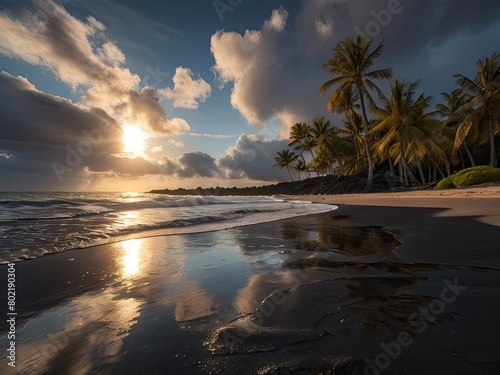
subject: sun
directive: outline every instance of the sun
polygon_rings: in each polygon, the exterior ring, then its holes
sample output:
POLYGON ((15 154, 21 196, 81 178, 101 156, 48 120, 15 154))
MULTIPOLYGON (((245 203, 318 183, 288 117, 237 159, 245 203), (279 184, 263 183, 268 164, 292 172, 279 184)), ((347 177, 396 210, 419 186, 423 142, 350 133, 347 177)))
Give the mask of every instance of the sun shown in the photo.
POLYGON ((122 140, 123 146, 123 151, 133 157, 142 156, 144 152, 145 146, 145 142, 149 136, 138 126, 130 125, 125 125, 123 128, 123 136, 122 140))

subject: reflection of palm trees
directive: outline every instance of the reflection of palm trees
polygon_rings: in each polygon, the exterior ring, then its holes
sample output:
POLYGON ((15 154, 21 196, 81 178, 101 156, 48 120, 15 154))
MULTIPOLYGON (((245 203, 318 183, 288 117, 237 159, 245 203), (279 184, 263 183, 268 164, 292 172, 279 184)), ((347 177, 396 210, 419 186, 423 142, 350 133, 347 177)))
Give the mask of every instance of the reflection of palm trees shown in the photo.
POLYGON ((300 250, 313 251, 337 251, 352 256, 360 256, 372 254, 378 254, 383 255, 389 253, 401 244, 393 235, 383 230, 379 227, 364 227, 354 226, 352 220, 348 217, 331 217, 327 215, 323 215, 306 224, 306 219, 302 219, 299 226, 291 220, 284 223, 281 230, 283 238, 293 242, 293 247, 300 250))

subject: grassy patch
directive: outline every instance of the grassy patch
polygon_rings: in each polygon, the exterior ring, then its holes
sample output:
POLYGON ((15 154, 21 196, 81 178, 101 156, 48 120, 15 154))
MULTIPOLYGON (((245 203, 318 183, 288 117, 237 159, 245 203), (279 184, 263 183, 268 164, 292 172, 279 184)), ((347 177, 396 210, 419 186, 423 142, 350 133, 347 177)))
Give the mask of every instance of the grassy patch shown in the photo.
POLYGON ((488 166, 478 166, 463 170, 440 181, 435 188, 435 190, 459 188, 487 183, 500 182, 500 168, 495 168, 488 166))

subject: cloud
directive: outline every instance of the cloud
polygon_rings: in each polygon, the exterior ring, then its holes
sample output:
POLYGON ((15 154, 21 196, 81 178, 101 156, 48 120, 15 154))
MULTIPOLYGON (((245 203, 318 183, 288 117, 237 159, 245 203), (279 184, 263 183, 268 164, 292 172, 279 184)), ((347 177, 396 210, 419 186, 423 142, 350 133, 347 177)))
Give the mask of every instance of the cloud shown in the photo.
MULTIPOLYGON (((83 22, 71 16, 62 6, 48 0, 34 0, 35 10, 24 9, 23 15, 17 18, 5 11, 0 13, 0 53, 12 58, 16 58, 52 71, 58 78, 74 89, 82 88, 87 90, 81 102, 91 107, 100 107, 120 122, 138 122, 149 132, 160 135, 178 134, 189 130, 189 126, 184 119, 168 119, 159 102, 162 94, 152 87, 144 87, 141 91, 137 90, 141 78, 122 65, 126 62, 125 54, 105 34, 106 28, 100 21, 90 16, 83 22)), ((187 96, 181 97, 182 85, 177 98, 185 105, 193 105, 187 96)), ((194 99, 204 100, 206 92, 198 90, 194 99)), ((200 86, 204 85, 199 81, 191 81, 200 86)))
POLYGON ((333 34, 333 20, 331 17, 327 16, 322 16, 324 17, 320 17, 316 18, 315 23, 315 29, 319 36, 325 39, 332 36, 333 34))
POLYGON ((158 135, 164 135, 184 133, 190 130, 188 123, 184 120, 179 118, 167 119, 164 115, 164 111, 159 102, 160 97, 156 89, 150 87, 146 87, 139 91, 129 91, 124 101, 113 108, 114 113, 125 122, 130 123, 135 123, 145 125, 147 130, 158 135))
POLYGON ((166 98, 172 101, 175 108, 193 109, 197 109, 200 102, 204 102, 211 94, 211 86, 200 77, 194 81, 192 72, 190 69, 182 67, 178 67, 173 78, 174 88, 167 88, 161 91, 166 98))
POLYGON ((243 34, 227 31, 219 31, 211 37, 211 49, 215 62, 213 69, 217 79, 223 85, 232 84, 231 95, 231 104, 252 125, 259 129, 264 129, 269 126, 269 121, 278 120, 278 133, 283 137, 288 135, 289 129, 295 122, 305 121, 326 112, 326 106, 319 97, 318 92, 321 80, 311 80, 311 71, 322 71, 304 59, 303 51, 295 47, 296 35, 292 33, 284 33, 276 32, 283 28, 288 14, 284 9, 274 10, 270 19, 265 22, 261 30, 246 30, 243 34))
POLYGON ((160 163, 163 173, 167 175, 174 175, 179 178, 197 178, 197 177, 218 179, 219 181, 241 179, 261 181, 281 181, 287 179, 286 171, 280 171, 279 168, 274 167, 276 153, 287 147, 287 140, 266 140, 263 135, 248 135, 244 134, 239 137, 234 146, 230 147, 223 156, 216 158, 202 152, 187 152, 180 156, 175 158, 173 157, 163 156, 160 163))
POLYGON ((273 166, 275 162, 276 153, 287 147, 287 140, 265 140, 263 135, 249 135, 243 134, 238 139, 235 145, 228 149, 225 156, 221 157, 218 161, 219 168, 226 178, 247 178, 252 180, 267 181, 280 181, 286 178, 284 171, 280 171, 279 168, 273 166))
MULTIPOLYGON (((95 53, 95 45, 91 42, 90 37, 95 38, 97 43, 103 41, 102 31, 103 27, 98 21, 90 17, 86 23, 70 16, 63 7, 51 1, 34 0, 36 12, 25 10, 24 15, 25 19, 16 19, 6 12, 0 13, 0 52, 10 57, 17 58, 34 65, 38 65, 53 71, 59 79, 75 88, 81 85, 97 87, 101 86, 112 87, 119 90, 131 90, 140 82, 140 78, 125 68, 108 65, 95 53)), ((105 43, 103 48, 114 55, 118 55, 118 48, 105 43)), ((107 60, 111 56, 105 56, 107 60)))
POLYGON ((217 134, 205 134, 191 133, 186 134, 189 136, 199 137, 203 137, 215 139, 227 139, 239 137, 236 135, 217 134))
POLYGON ((124 53, 117 47, 115 43, 111 42, 106 42, 98 51, 98 55, 101 60, 115 67, 124 64, 126 59, 124 53))
POLYGON ((219 176, 219 170, 215 162, 215 158, 205 153, 199 152, 187 152, 177 158, 173 158, 163 155, 161 163, 164 173, 168 175, 176 175, 180 178, 205 177, 215 177, 219 176))
POLYGON ((184 148, 184 143, 181 141, 176 141, 172 139, 171 138, 168 142, 176 147, 180 148, 184 148))
POLYGON ((265 21, 264 26, 265 29, 268 29, 273 30, 279 32, 283 32, 285 29, 286 24, 288 17, 288 12, 282 7, 278 8, 280 9, 274 9, 272 12, 271 18, 270 19, 265 21))
POLYGON ((157 153, 162 152, 164 151, 163 146, 164 145, 159 145, 161 146, 155 146, 149 151, 152 153, 157 153))
POLYGON ((0 116, 2 120, 0 127, 2 135, 0 139, 0 152, 11 157, 0 158, 0 167, 2 174, 0 189, 15 188, 21 186, 42 189, 82 189, 89 184, 96 173, 110 172, 116 175, 127 176, 142 176, 161 173, 160 168, 141 158, 131 159, 118 157, 122 150, 122 129, 116 121, 100 108, 89 108, 73 103, 69 100, 41 92, 25 78, 13 76, 4 72, 0 72, 0 116))

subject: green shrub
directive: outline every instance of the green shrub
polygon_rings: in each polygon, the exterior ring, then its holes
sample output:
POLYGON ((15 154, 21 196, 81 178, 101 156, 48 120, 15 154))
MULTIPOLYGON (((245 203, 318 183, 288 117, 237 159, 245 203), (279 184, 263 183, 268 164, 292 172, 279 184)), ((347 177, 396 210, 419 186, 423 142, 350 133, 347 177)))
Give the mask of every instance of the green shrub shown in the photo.
POLYGON ((500 182, 500 168, 495 168, 488 166, 478 166, 466 169, 465 169, 451 176, 440 181, 435 188, 437 190, 441 189, 445 189, 460 188, 469 186, 495 182, 500 182))
POLYGON ((438 183, 434 189, 437 190, 449 189, 453 189, 457 187, 447 178, 444 178, 438 183))

